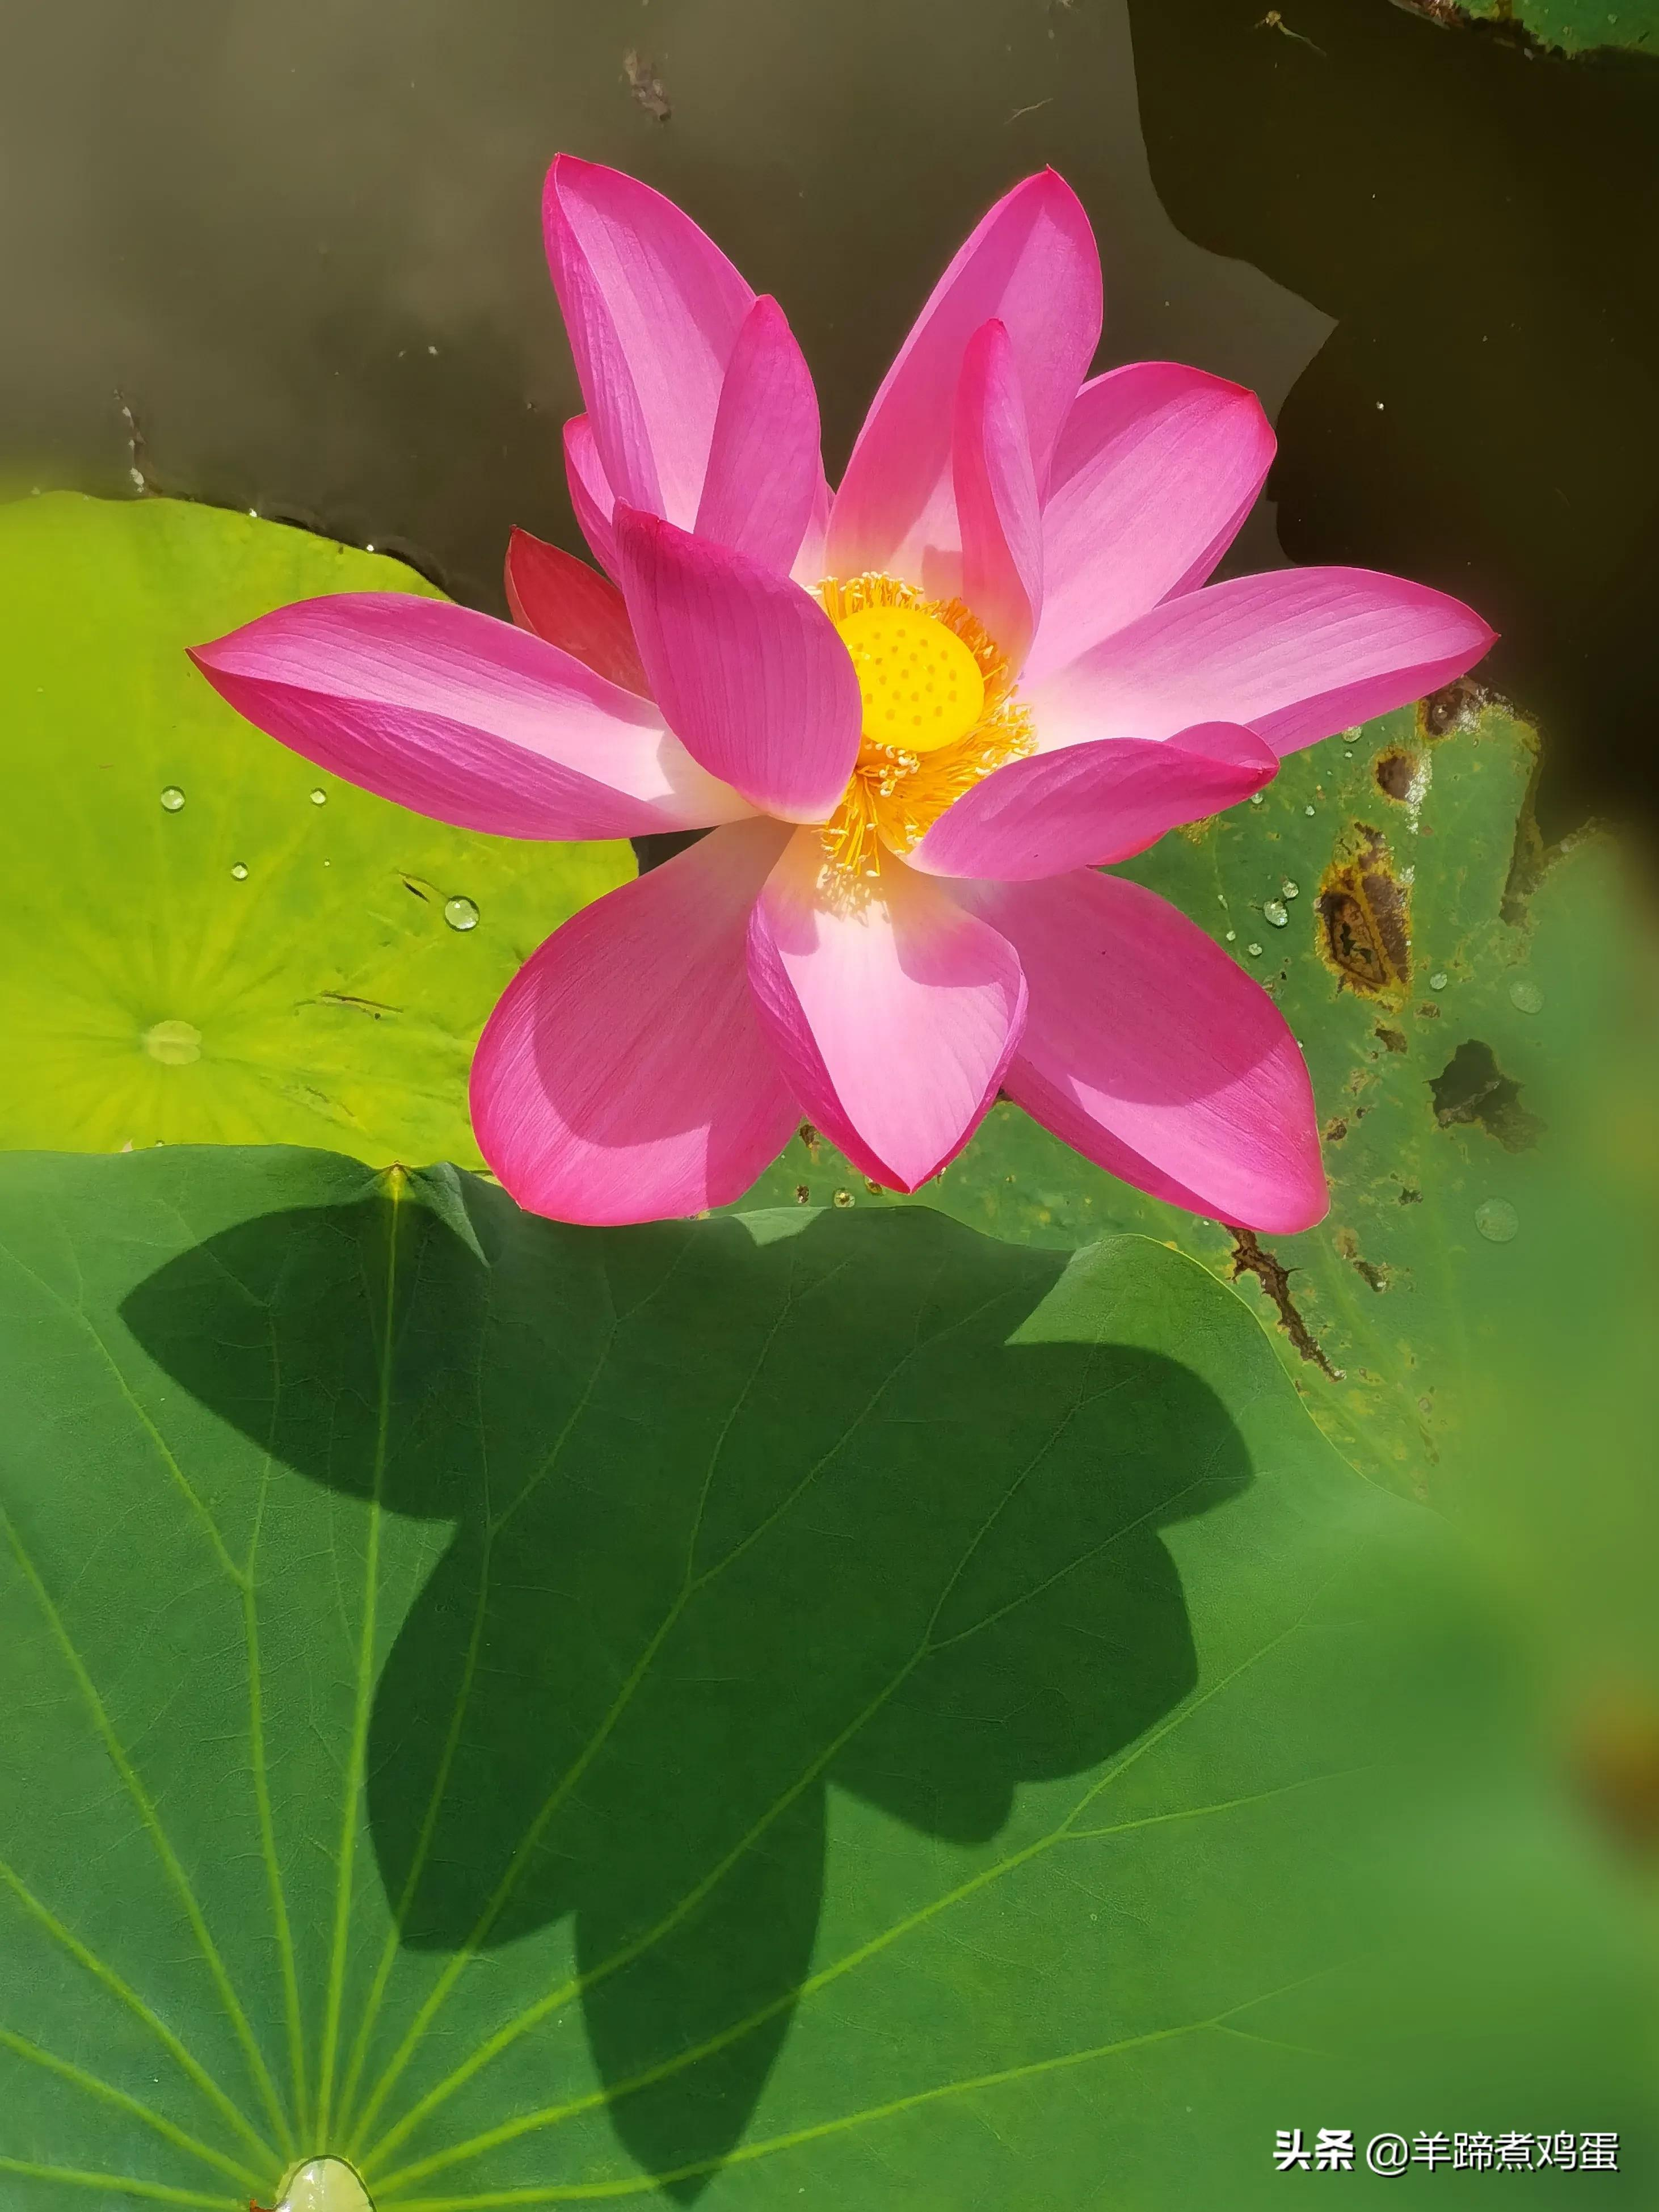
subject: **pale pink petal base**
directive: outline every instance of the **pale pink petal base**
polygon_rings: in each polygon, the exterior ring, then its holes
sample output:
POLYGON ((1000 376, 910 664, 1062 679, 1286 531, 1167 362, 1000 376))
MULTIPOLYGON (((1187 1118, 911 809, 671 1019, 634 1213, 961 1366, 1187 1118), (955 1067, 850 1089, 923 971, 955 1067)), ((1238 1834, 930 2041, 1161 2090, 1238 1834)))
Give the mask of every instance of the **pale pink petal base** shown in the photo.
POLYGON ((826 898, 819 885, 823 854, 815 830, 799 830, 769 878, 750 924, 748 967, 760 1016, 808 1115, 866 1176, 898 1190, 913 1191, 958 1152, 994 1099, 1024 1020, 1025 988, 1017 957, 996 930, 966 912, 938 888, 885 855, 879 881, 865 899, 826 898))
POLYGON ((754 809, 691 758, 649 701, 607 681, 571 654, 514 626, 450 604, 396 592, 337 595, 287 605, 190 654, 213 687, 247 720, 318 765, 417 812, 465 829, 529 839, 566 840, 628 836, 738 819, 754 809))
POLYGON ((756 1013, 745 972, 745 933, 751 908, 789 833, 775 823, 756 821, 721 830, 577 914, 540 948, 510 984, 487 1024, 474 1058, 470 1098, 474 1130, 486 1161, 521 1206, 562 1220, 602 1226, 689 1215, 737 1199, 779 1152, 800 1115, 756 1013))
POLYGON ((1019 1048, 1003 1079, 1007 1093, 1066 1144, 1124 1180, 1230 1224, 1278 1233, 1304 1230, 1328 1209, 1311 1086, 1301 1053, 1273 1001, 1196 925, 1146 890, 1121 879, 1086 871, 1038 884, 955 885, 955 891, 1013 945, 1028 980, 1030 1008, 1019 1048))
POLYGON ((1169 830, 1239 804, 1274 778, 1278 757, 1248 728, 1226 724, 1205 726, 1163 742, 1109 738, 1008 763, 955 802, 908 856, 910 866, 929 874, 1023 881, 1066 873, 1082 866, 1115 861, 1143 850, 1169 830))

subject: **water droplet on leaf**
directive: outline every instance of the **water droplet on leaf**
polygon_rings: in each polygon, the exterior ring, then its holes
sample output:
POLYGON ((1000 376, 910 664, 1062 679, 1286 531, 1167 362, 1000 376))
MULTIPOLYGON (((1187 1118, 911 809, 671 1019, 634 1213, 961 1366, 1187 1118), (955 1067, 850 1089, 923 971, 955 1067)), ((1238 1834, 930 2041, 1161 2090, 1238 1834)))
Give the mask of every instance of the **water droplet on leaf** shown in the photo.
POLYGON ((447 899, 443 909, 444 919, 452 929, 465 933, 476 927, 480 918, 478 907, 469 898, 459 895, 447 899))
POLYGON ((1507 1200, 1490 1197, 1475 1208, 1474 1218, 1478 1231, 1483 1237, 1494 1243, 1506 1243, 1517 1235, 1520 1224, 1516 1209, 1507 1200))
POLYGON ((232 877, 238 881, 246 880, 248 875, 248 870, 246 864, 239 862, 233 865, 230 871, 232 877))
POLYGON ((327 803, 327 793, 321 787, 313 787, 308 794, 312 804, 320 806, 327 803))
POLYGON ((1252 942, 1247 945, 1247 951, 1252 957, 1259 957, 1262 951, 1262 946, 1258 943, 1252 942))
POLYGON ((1299 884, 1287 878, 1281 880, 1281 894, 1286 900, 1293 900, 1299 896, 1299 884))
POLYGON ((1251 794, 1249 802, 1252 805, 1259 806, 1264 804, 1264 794, 1260 792, 1251 794))
POLYGON ((1262 910, 1264 917, 1272 927, 1285 927, 1288 921, 1288 913, 1284 904, 1278 901, 1269 900, 1264 903, 1262 910))
POLYGON ((1518 978, 1510 983, 1508 994, 1513 1006, 1522 1013, 1532 1015, 1540 1012, 1544 1004, 1544 995, 1540 988, 1529 978, 1518 978))
POLYGON ((156 1023, 143 1033, 141 1042, 146 1054, 159 1063, 167 1066, 181 1066, 194 1062, 201 1057, 202 1042, 201 1033, 194 1025, 180 1020, 168 1019, 156 1023))
POLYGON ((185 793, 181 788, 175 785, 168 785, 163 788, 160 795, 161 805, 164 810, 169 812, 176 812, 183 807, 185 802, 185 793))
POLYGON ((1445 971, 1436 971, 1430 975, 1428 981, 1430 989, 1437 992, 1443 991, 1447 986, 1449 979, 1445 971))

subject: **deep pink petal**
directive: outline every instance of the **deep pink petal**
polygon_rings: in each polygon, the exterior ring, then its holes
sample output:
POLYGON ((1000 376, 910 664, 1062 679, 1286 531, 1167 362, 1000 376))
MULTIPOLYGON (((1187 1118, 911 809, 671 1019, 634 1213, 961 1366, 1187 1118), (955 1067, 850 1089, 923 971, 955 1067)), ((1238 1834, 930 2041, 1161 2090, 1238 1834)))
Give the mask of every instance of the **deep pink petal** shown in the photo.
POLYGON ((516 527, 511 532, 505 566, 505 591, 516 623, 568 653, 611 683, 645 696, 649 694, 620 590, 605 577, 559 548, 516 527))
POLYGON ((994 318, 1007 327, 1024 403, 1037 482, 1045 486, 1054 445, 1099 338, 1102 295, 1098 257, 1086 216, 1073 191, 1050 170, 1021 182, 990 210, 952 260, 903 344, 871 407, 834 502, 828 550, 830 572, 844 577, 867 569, 884 570, 932 591, 949 587, 958 547, 951 470, 952 408, 964 351, 975 331, 994 318))
POLYGON ((624 593, 644 667, 665 719, 695 758, 765 811, 793 821, 823 821, 839 802, 856 759, 863 708, 852 660, 820 605, 783 574, 618 502, 615 523, 624 593))
POLYGON ((1204 721, 1243 722, 1256 730, 1281 756, 1424 696, 1464 672, 1484 655, 1496 634, 1468 607, 1443 593, 1399 579, 1356 568, 1304 568, 1238 578, 1164 602, 1066 665, 1022 688, 1043 748, 1122 734, 1156 738, 1204 721))
POLYGON ((488 1022, 473 1060, 470 1101, 477 1141, 491 1168, 521 1206, 562 1220, 604 1226, 692 1213, 737 1199, 778 1153, 799 1115, 757 1020, 744 971, 745 929, 755 899, 788 832, 775 823, 753 821, 721 830, 576 914, 544 944, 514 979, 488 1022))
POLYGON ((1232 1224, 1274 1232, 1299 1231, 1323 1217, 1327 1205, 1311 1087, 1301 1053, 1273 1001, 1197 926, 1146 889, 1088 870, 1037 884, 957 885, 956 892, 1013 944, 1028 979, 1030 1008, 1019 1048, 1003 1080, 1009 1095, 1067 1144, 1125 1180, 1232 1224))
POLYGON ((580 416, 567 421, 563 429, 563 447, 568 489, 578 524, 593 554, 605 571, 614 577, 619 568, 611 520, 616 498, 600 461, 588 416, 580 416))
POLYGON ((697 534, 731 546, 764 565, 787 571, 800 549, 823 479, 817 404, 810 371, 775 299, 757 298, 738 333, 721 392, 696 525, 697 534))
POLYGON ((736 820, 753 810, 690 757, 651 702, 609 682, 566 652, 509 624, 455 605, 396 592, 331 596, 287 605, 190 654, 210 684, 246 718, 302 756, 354 783, 434 819, 490 834, 551 841, 621 836, 736 820))
POLYGON ((726 370, 755 295, 735 267, 691 219, 662 195, 620 172, 561 154, 550 169, 542 203, 547 251, 600 462, 617 498, 690 527, 696 515, 726 370))
POLYGON ((1043 586, 1042 515, 1022 394, 1007 330, 994 319, 975 334, 966 349, 957 398, 953 454, 953 480, 962 542, 962 597, 995 639, 1013 672, 1019 672, 1041 613, 1043 586))
POLYGON ((1109 739, 1070 747, 1007 763, 955 801, 907 857, 911 866, 933 875, 1023 880, 1060 875, 1080 867, 1117 860, 1143 850, 1167 831, 1240 803, 1273 779, 1279 759, 1255 732, 1237 725, 1210 725, 1167 740, 1109 739))
POLYGON ((1273 432, 1255 396, 1244 387, 1195 369, 1164 362, 1142 362, 1114 370, 1085 386, 1066 418, 1055 453, 1043 514, 1044 609, 1027 672, 1031 680, 1063 665, 1163 599, 1195 590, 1206 582, 1257 497, 1274 453, 1273 432))
POLYGON ((995 1097, 1024 1019, 1025 989, 1018 960, 1004 939, 933 884, 884 855, 880 876, 860 898, 827 892, 821 880, 823 855, 816 833, 798 830, 755 907, 749 930, 749 974, 762 1020, 807 1115, 866 1176, 908 1192, 928 1179, 959 1152, 995 1097))

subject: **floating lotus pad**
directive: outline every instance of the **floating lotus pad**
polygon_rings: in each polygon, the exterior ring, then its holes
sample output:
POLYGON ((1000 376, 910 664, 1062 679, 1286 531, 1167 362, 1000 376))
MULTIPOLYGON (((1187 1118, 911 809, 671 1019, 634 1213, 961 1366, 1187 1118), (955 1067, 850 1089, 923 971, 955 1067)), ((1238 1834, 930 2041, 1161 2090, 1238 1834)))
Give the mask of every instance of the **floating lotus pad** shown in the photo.
POLYGON ((0 695, 8 857, 0 1005, 8 1078, 0 1097, 0 1146, 100 1150, 191 1141, 320 1143, 375 1163, 444 1158, 478 1164, 465 1105, 471 1046, 496 997, 523 958, 570 913, 634 872, 626 844, 539 845, 484 837, 427 821, 321 773, 234 715, 188 664, 183 650, 285 602, 339 591, 433 590, 404 565, 250 517, 161 500, 112 503, 56 495, 0 509, 0 591, 9 615, 0 695))
POLYGON ((1288 2118, 1395 2128, 1431 2112, 1575 2112, 1632 2130, 1644 2107, 1646 1890, 1629 1908, 1523 1762, 1437 1518, 1356 1478, 1310 1424, 1246 1310, 1195 1265, 1139 1237, 1071 1255, 999 1243, 929 1212, 805 1212, 599 1231, 535 1221, 480 1178, 385 1172, 316 1152, 192 1147, 119 1157, 0 1157, 0 2160, 5 2212, 156 2203, 314 2212, 388 2212, 611 2202, 739 2212, 813 2203, 880 2212, 1281 2207, 1271 2146, 1288 2118))

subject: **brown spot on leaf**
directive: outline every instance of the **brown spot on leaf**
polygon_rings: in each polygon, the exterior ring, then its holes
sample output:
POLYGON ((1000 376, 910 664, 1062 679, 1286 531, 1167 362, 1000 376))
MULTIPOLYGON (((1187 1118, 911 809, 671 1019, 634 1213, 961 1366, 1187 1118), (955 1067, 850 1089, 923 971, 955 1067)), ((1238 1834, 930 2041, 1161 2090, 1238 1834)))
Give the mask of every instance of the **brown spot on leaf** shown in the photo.
POLYGON ((1622 1691, 1603 1693, 1595 1709, 1581 1722, 1572 1758, 1580 1787, 1621 1845, 1645 1860, 1659 1853, 1659 1717, 1649 1694, 1622 1691))
POLYGON ((793 1194, 796 1203, 804 1206, 808 1204, 810 1200, 810 1188, 805 1183, 800 1183, 794 1186, 793 1194))
POLYGON ((1422 1202, 1423 1194, 1420 1188, 1410 1186, 1403 1186, 1399 1193, 1399 1202, 1402 1205, 1407 1205, 1422 1202))
POLYGON ((1410 799, 1415 775, 1415 764, 1409 754, 1400 750, 1390 750, 1378 757, 1374 765, 1375 780, 1380 791, 1389 799, 1406 804, 1410 799))
POLYGON ((1419 721, 1427 737, 1439 740, 1458 731, 1471 729, 1483 708, 1491 702, 1492 696, 1486 688, 1468 677, 1459 678, 1424 699, 1419 709, 1419 721))
POLYGON ((1325 1124, 1322 1134, 1326 1143, 1335 1143, 1343 1140, 1348 1133, 1348 1124, 1346 1119, 1340 1117, 1334 1117, 1325 1124))
POLYGON ((1292 1297, 1290 1286, 1290 1272, 1274 1255, 1261 1245, 1254 1231, 1231 1226, 1234 1242, 1231 1259, 1231 1276, 1236 1282, 1244 1273, 1255 1275, 1277 1310, 1279 1324, 1302 1358, 1316 1364, 1329 1379, 1343 1379, 1341 1370, 1335 1368, 1310 1332, 1292 1297))
POLYGON ((1362 1255, 1358 1237, 1352 1229, 1342 1227, 1334 1231, 1333 1243, 1338 1255, 1348 1262, 1374 1291, 1383 1291, 1389 1287, 1389 1272, 1365 1259, 1362 1255))
POLYGON ((1521 1085, 1500 1071, 1491 1047, 1480 1040, 1470 1040, 1459 1046, 1442 1073, 1430 1082, 1436 1120, 1443 1127, 1477 1124, 1511 1152, 1534 1146, 1546 1125, 1520 1104, 1521 1085))
POLYGON ((1342 986, 1380 1003, 1396 1005, 1403 1001, 1410 980, 1409 892, 1395 871, 1386 840, 1373 828, 1356 823, 1345 837, 1322 880, 1317 902, 1319 951, 1342 986))
POLYGON ((816 1160, 817 1152, 818 1135, 815 1127, 808 1122, 802 1122, 797 1133, 811 1159, 816 1160))
POLYGON ((1398 1030, 1378 1023, 1373 1033, 1390 1054, 1403 1054, 1408 1050, 1408 1041, 1405 1034, 1398 1030))

